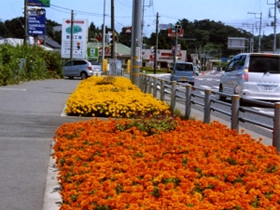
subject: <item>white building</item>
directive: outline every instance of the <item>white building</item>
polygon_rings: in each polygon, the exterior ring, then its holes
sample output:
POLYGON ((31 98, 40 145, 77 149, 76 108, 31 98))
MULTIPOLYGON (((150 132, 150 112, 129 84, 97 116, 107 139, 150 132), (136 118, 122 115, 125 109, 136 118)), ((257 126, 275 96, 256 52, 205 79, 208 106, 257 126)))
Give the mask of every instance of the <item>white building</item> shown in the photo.
MULTIPOLYGON (((160 68, 168 68, 172 66, 174 61, 174 51, 170 49, 158 49, 157 52, 157 62, 156 66, 160 68)), ((154 66, 154 52, 150 49, 142 49, 142 66, 154 66)), ((177 55, 177 60, 180 61, 187 61, 187 51, 185 50, 178 50, 177 55)))

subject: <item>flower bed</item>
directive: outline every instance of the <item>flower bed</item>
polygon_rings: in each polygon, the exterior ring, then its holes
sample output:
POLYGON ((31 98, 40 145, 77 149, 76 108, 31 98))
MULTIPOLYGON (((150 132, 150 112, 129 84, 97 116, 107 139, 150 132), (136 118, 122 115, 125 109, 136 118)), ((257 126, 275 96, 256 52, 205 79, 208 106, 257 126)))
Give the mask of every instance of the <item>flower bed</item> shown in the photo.
POLYGON ((141 129, 136 125, 131 127, 131 120, 127 119, 103 121, 97 119, 61 125, 57 130, 55 138, 54 154, 59 172, 59 181, 62 187, 61 193, 63 201, 61 209, 78 209, 111 210, 115 209, 176 210, 190 209, 195 210, 232 210, 265 209, 269 210, 280 209, 280 173, 279 169, 280 159, 274 147, 264 145, 259 141, 252 139, 249 135, 244 133, 240 134, 217 122, 205 124, 199 121, 190 120, 186 121, 177 118, 173 120, 175 126, 170 128, 168 132, 164 132, 150 128, 151 133, 141 129))
POLYGON ((144 93, 128 79, 123 77, 113 77, 107 76, 105 77, 92 77, 82 81, 74 92, 68 99, 66 104, 67 106, 65 112, 69 115, 104 117, 113 117, 122 118, 137 117, 148 114, 159 115, 163 113, 169 113, 170 108, 166 103, 156 99, 152 95, 144 93))

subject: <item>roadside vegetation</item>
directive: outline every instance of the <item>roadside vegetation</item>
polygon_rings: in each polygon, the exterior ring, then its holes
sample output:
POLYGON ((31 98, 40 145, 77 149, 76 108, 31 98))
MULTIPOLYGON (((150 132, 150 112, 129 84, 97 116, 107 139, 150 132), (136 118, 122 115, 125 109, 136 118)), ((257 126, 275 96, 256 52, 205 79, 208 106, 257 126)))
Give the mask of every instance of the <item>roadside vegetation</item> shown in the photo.
POLYGON ((39 46, 29 45, 13 46, 8 44, 0 45, 0 86, 11 84, 16 84, 22 81, 37 80, 52 78, 62 78, 62 68, 60 54, 59 52, 51 52, 46 50, 39 46))
POLYGON ((280 158, 273 146, 265 146, 261 143, 262 139, 256 140, 244 132, 240 134, 217 122, 207 124, 194 120, 184 120, 172 114, 166 105, 162 104, 158 105, 155 99, 146 97, 133 86, 128 79, 122 78, 107 77, 101 78, 93 77, 82 81, 76 90, 69 98, 67 102, 67 114, 75 113, 82 116, 104 116, 109 118, 93 119, 72 123, 65 123, 58 128, 54 137, 54 156, 59 172, 58 180, 61 186, 62 204, 60 210, 76 209, 109 210, 118 209, 145 210, 179 209, 202 210, 238 210, 261 209, 271 210, 280 208, 280 158))
POLYGON ((81 82, 77 88, 70 96, 66 103, 67 107, 65 111, 68 115, 86 116, 107 117, 121 118, 122 117, 128 118, 133 117, 135 118, 146 115, 155 115, 168 114, 170 113, 168 104, 156 99, 151 95, 143 92, 128 79, 124 77, 116 77, 112 76, 96 77, 93 76, 81 82))

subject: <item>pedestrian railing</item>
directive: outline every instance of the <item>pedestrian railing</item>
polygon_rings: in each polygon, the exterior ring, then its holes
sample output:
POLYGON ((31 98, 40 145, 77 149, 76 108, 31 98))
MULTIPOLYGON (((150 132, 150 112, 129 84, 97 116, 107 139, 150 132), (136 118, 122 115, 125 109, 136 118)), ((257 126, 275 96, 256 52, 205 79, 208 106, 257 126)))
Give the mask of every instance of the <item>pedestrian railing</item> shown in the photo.
POLYGON ((273 103, 256 100, 242 99, 242 102, 246 102, 255 105, 260 105, 265 108, 274 108, 274 115, 258 111, 249 107, 241 106, 241 100, 239 95, 231 95, 208 89, 192 86, 189 84, 180 84, 174 81, 169 81, 145 74, 140 74, 140 87, 143 92, 149 93, 163 101, 170 100, 170 106, 172 111, 175 112, 176 103, 183 103, 185 106, 185 118, 190 120, 191 114, 191 109, 193 104, 203 107, 204 111, 203 116, 203 123, 209 123, 213 111, 229 116, 231 119, 231 129, 236 129, 239 133, 239 122, 244 122, 263 127, 271 131, 273 136, 272 143, 275 148, 280 152, 280 102, 273 103), (263 116, 272 120, 274 125, 265 124, 240 115, 245 112, 259 116, 263 116), (219 95, 226 97, 231 98, 231 103, 230 103, 216 99, 219 95), (219 108, 213 104, 219 104, 229 108, 232 111, 226 111, 219 108), (203 94, 198 94, 193 90, 198 90, 205 93, 203 94), (201 100, 194 100, 199 99, 201 100))

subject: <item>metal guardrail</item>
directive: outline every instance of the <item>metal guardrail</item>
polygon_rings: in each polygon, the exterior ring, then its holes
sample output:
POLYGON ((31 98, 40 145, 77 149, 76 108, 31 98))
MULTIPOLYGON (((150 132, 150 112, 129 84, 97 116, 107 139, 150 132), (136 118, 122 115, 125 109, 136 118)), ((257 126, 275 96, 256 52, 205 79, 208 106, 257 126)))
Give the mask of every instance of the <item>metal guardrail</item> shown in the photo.
POLYGON ((184 91, 182 88, 178 88, 178 83, 174 81, 168 81, 155 77, 145 74, 140 74, 140 87, 143 92, 150 93, 156 98, 159 91, 160 95, 160 100, 164 101, 166 96, 169 96, 171 109, 174 113, 175 109, 176 103, 183 101, 185 105, 185 118, 190 120, 191 108, 192 104, 198 105, 204 108, 203 121, 205 123, 210 123, 211 112, 215 111, 220 113, 231 117, 231 129, 236 129, 239 133, 239 122, 246 122, 251 124, 260 126, 267 129, 271 131, 273 135, 272 143, 274 147, 276 147, 277 151, 280 151, 280 102, 273 103, 255 100, 243 99, 243 100, 252 104, 260 105, 267 108, 274 108, 274 115, 257 111, 249 107, 241 106, 240 101, 240 95, 231 95, 194 86, 188 84, 182 85, 180 82, 180 87, 184 87, 184 91), (246 113, 251 113, 257 115, 266 117, 273 120, 273 126, 252 120, 248 118, 240 116, 240 112, 246 113), (216 99, 214 95, 220 95, 232 98, 231 99, 231 103, 229 103, 216 99), (231 108, 231 113, 213 106, 214 102, 215 103, 231 108), (204 91, 204 95, 194 93, 193 90, 197 90, 204 91), (203 99, 204 103, 199 102, 194 100, 194 98, 198 98, 203 99))

